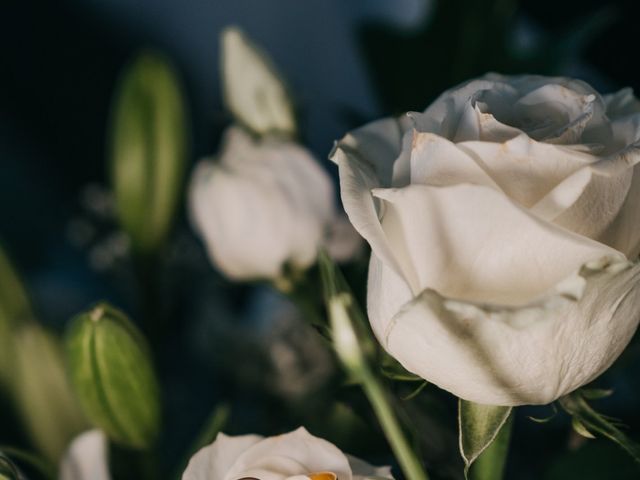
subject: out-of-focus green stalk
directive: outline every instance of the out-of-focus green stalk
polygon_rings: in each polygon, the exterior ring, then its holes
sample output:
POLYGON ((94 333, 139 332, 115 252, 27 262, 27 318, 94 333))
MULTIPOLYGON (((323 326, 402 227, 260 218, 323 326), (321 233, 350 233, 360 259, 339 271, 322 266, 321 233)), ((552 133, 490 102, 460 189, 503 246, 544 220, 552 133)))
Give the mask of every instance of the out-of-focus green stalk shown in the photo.
POLYGON ((428 475, 410 445, 404 434, 393 409, 388 395, 379 379, 375 375, 367 363, 366 356, 361 347, 349 313, 353 299, 352 295, 345 293, 339 293, 329 300, 329 312, 333 342, 336 352, 344 367, 354 380, 360 384, 372 407, 395 456, 408 480, 428 480, 428 475))

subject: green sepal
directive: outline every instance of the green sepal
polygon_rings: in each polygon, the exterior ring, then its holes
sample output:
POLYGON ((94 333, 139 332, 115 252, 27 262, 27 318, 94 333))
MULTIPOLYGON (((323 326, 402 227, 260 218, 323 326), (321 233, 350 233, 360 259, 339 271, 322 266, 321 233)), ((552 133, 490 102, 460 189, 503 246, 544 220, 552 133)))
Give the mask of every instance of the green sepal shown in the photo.
POLYGON ((71 380, 86 416, 93 425, 103 430, 112 441, 127 447, 137 449, 148 449, 153 445, 159 433, 160 421, 160 410, 159 389, 147 344, 141 333, 122 312, 104 303, 75 317, 71 322, 66 335, 66 349, 68 365, 71 380))
POLYGON ((472 465, 490 446, 494 442, 509 419, 512 411, 512 407, 485 405, 459 399, 458 411, 459 431, 459 447, 465 466, 465 477, 468 478, 469 470, 472 465))
POLYGON ((621 425, 619 421, 596 412, 589 404, 587 400, 589 393, 585 394, 583 390, 577 390, 557 400, 560 405, 572 418, 572 425, 576 432, 588 438, 593 438, 597 435, 605 437, 616 443, 630 455, 635 461, 640 463, 640 445, 632 440, 620 429, 621 425))

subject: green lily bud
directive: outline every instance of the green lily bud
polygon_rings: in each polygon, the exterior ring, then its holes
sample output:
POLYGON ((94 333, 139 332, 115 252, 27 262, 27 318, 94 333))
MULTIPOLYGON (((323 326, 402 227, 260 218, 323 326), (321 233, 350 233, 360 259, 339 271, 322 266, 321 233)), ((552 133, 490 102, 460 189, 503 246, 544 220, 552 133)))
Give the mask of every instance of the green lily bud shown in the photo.
POLYGON ((35 446, 51 462, 56 463, 64 452, 69 441, 87 426, 66 375, 63 352, 58 338, 47 331, 35 322, 27 322, 13 331, 14 350, 15 354, 13 366, 15 373, 12 384, 13 400, 27 431, 35 446))
POLYGON ((159 390, 146 341, 140 332, 123 313, 106 304, 99 304, 87 312, 78 315, 72 320, 67 333, 66 346, 68 365, 72 382, 84 411, 91 423, 105 432, 113 441, 127 447, 139 449, 149 448, 155 441, 159 430, 160 416, 159 390))
POLYGON ((235 27, 227 27, 221 35, 221 60, 224 100, 236 121, 257 134, 277 133, 292 137, 296 132, 296 124, 293 105, 283 79, 277 71, 270 58, 239 29, 235 27))
POLYGON ((124 73, 114 98, 110 130, 110 163, 118 217, 123 230, 130 236, 134 249, 142 253, 151 253, 163 243, 169 230, 180 197, 188 149, 187 145, 188 129, 185 103, 176 73, 165 58, 155 53, 145 52, 138 57, 124 73))

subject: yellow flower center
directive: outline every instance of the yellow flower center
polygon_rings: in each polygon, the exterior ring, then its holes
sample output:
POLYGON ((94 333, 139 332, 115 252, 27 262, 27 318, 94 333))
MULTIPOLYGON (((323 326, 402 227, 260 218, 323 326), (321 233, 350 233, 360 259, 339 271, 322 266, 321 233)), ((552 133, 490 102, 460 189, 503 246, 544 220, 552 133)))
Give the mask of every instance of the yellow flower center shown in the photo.
POLYGON ((310 480, 336 480, 337 478, 336 474, 335 474, 331 472, 320 472, 316 473, 312 473, 307 475, 308 476, 310 480))

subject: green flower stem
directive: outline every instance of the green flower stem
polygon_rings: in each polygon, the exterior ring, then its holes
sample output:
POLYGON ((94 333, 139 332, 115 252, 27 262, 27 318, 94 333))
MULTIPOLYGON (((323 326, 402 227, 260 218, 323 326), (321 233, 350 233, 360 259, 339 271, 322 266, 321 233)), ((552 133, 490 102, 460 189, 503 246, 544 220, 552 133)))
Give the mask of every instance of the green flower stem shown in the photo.
POLYGON ((503 478, 509 446, 513 421, 513 412, 509 418, 501 429, 494 441, 489 446, 478 458, 471 467, 469 478, 471 480, 498 480, 503 478))
POLYGON ((407 480, 429 480, 428 475, 413 451, 410 446, 403 432, 392 408, 388 396, 380 382, 370 370, 367 366, 363 366, 358 373, 358 378, 367 397, 372 406, 387 439, 402 469, 407 480))

